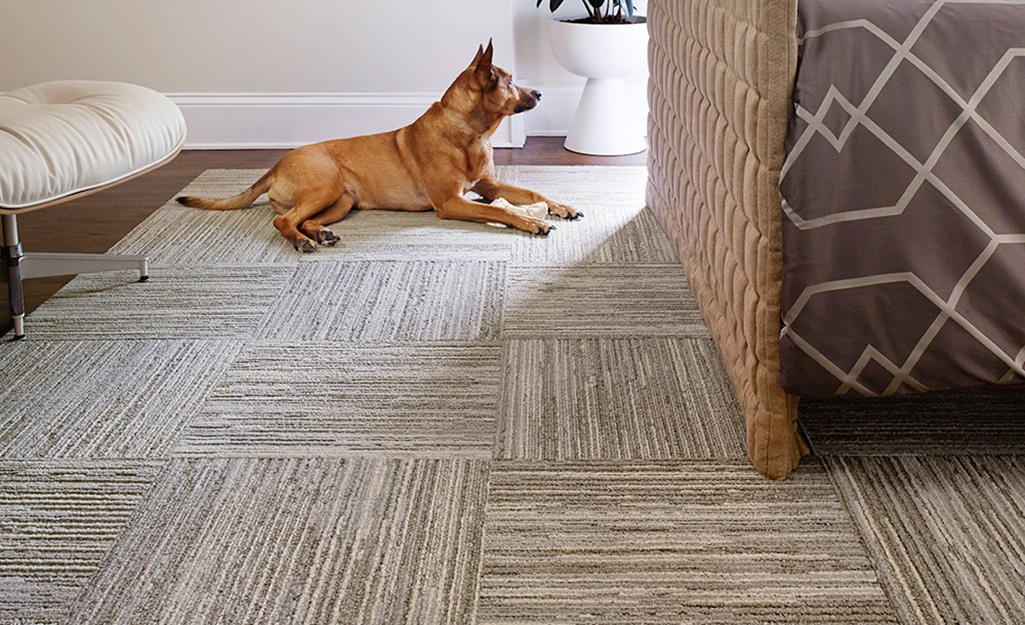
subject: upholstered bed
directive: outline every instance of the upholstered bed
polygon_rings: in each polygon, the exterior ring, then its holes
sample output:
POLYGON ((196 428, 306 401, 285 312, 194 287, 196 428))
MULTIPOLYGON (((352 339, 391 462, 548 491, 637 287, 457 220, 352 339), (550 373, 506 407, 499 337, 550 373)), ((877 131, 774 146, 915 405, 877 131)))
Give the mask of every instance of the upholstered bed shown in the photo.
POLYGON ((648 203, 673 243, 702 312, 725 361, 746 418, 749 454, 756 468, 768 477, 785 478, 807 451, 797 433, 797 396, 885 395, 1023 382, 1025 346, 1025 125, 1018 95, 1025 83, 1025 30, 1025 4, 971 0, 802 0, 799 12, 796 0, 651 0, 648 5, 650 83, 648 203), (978 39, 970 56, 951 41, 978 39))

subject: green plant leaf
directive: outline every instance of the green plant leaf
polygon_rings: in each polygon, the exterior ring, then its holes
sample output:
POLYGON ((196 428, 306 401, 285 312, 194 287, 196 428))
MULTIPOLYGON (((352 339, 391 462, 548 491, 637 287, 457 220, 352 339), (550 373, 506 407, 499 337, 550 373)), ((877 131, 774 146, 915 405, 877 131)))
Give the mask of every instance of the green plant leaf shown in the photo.
POLYGON ((550 0, 550 9, 553 13, 554 12, 562 5, 564 0, 550 0))
MULTIPOLYGON (((632 19, 634 12, 634 5, 633 0, 621 0, 622 4, 626 7, 627 17, 632 19)), ((619 0, 617 0, 617 4, 619 4, 619 0)))
POLYGON ((537 0, 536 7, 538 9, 543 1, 543 0, 537 0))
POLYGON ((601 7, 605 4, 606 0, 588 0, 591 5, 596 8, 600 8, 601 7))

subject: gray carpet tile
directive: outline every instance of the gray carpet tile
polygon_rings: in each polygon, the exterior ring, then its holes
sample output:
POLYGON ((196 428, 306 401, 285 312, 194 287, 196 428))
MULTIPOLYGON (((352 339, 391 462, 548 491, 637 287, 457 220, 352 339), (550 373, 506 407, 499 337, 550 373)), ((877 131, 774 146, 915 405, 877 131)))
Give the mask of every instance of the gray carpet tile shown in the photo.
POLYGON ((564 338, 602 336, 665 336, 708 337, 709 333, 679 265, 540 266, 510 265, 503 338, 518 338, 555 336, 564 338))
POLYGON ((142 625, 159 623, 165 625, 300 623, 321 624, 470 623, 474 607, 487 470, 486 462, 462 460, 182 459, 172 461, 138 515, 74 605, 68 624, 142 625))
POLYGON ((411 261, 405 262, 353 261, 341 263, 303 263, 261 322, 257 335, 262 340, 281 342, 403 342, 450 340, 490 340, 498 338, 501 328, 503 289, 506 277, 506 263, 482 261, 411 261))
MULTIPOLYGON (((1025 621, 1025 489, 1018 393, 892 398, 888 402, 803 400, 799 421, 815 452, 783 483, 768 481, 752 469, 744 451, 744 425, 727 376, 668 243, 643 205, 644 168, 508 167, 498 177, 577 206, 586 215, 543 238, 489 225, 442 221, 427 213, 356 212, 333 228, 343 237, 337 247, 300 255, 276 234, 265 199, 249 211, 203 212, 168 203, 113 249, 152 256, 152 282, 139 285, 130 271, 79 277, 28 317, 26 341, 0 346, 0 625, 79 623, 629 624, 703 623, 1007 623, 1025 621)), ((262 171, 207 171, 189 186, 189 193, 226 196, 251 184, 262 171)))
POLYGON ((927 624, 970 623, 1025 623, 1025 462, 1021 456, 934 456, 848 457, 836 456, 823 458, 864 538, 886 589, 898 608, 904 623, 927 624))
MULTIPOLYGON (((153 265, 251 265, 265 263, 296 264, 301 256, 278 232, 271 223, 276 214, 264 195, 249 210, 209 211, 182 206, 172 199, 135 228, 111 249, 112 254, 146 254, 153 265)), ((196 195, 210 198, 231 196, 247 188, 263 174, 265 170, 251 169, 224 170, 217 169, 204 172, 185 188, 179 195, 196 195)))
POLYGON ((744 458, 746 453, 744 419, 715 345, 708 339, 648 338, 542 339, 508 341, 504 353, 504 379, 496 452, 497 458, 543 460, 688 458, 744 458))
POLYGON ((158 341, 23 341, 0 348, 0 458, 156 458, 166 456, 213 386, 237 355, 239 344, 231 342, 158 341))
POLYGON ((799 405, 799 424, 814 454, 857 455, 931 454, 944 455, 971 454, 1025 454, 1025 421, 1022 417, 1025 395, 1019 390, 994 389, 920 395, 906 395, 881 398, 837 398, 819 399, 801 398, 799 405))
POLYGON ((40 625, 62 622, 70 603, 81 591, 91 576, 99 567, 162 467, 159 462, 75 460, 67 461, 50 459, 46 461, 0 462, 0 625, 40 625))
POLYGON ((492 467, 485 523, 478 624, 555 624, 778 623, 897 623, 896 616, 881 586, 856 529, 821 467, 812 459, 785 482, 771 483, 752 471, 747 461, 699 461, 652 463, 497 463, 492 467))
POLYGON ((295 271, 294 267, 275 266, 235 267, 214 266, 182 268, 150 267, 150 282, 138 283, 138 276, 125 271, 79 275, 26 318, 27 340, 64 339, 226 339, 251 337, 258 323, 295 271))
POLYGON ((326 347, 314 345, 280 345, 275 343, 250 346, 240 355, 184 434, 174 453, 188 455, 247 456, 337 456, 359 454, 447 457, 490 457, 493 445, 500 380, 501 347, 498 343, 355 347, 326 347))

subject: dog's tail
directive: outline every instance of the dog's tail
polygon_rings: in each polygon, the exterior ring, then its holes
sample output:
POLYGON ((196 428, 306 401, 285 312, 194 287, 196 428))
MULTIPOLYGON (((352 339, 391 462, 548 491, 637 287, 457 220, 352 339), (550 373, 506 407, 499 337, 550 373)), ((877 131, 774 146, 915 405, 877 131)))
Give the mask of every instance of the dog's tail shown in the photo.
POLYGON ((246 190, 232 197, 221 199, 207 199, 191 196, 181 196, 176 198, 178 202, 186 206, 209 210, 229 210, 245 208, 252 204, 256 199, 270 188, 275 168, 272 168, 246 190))

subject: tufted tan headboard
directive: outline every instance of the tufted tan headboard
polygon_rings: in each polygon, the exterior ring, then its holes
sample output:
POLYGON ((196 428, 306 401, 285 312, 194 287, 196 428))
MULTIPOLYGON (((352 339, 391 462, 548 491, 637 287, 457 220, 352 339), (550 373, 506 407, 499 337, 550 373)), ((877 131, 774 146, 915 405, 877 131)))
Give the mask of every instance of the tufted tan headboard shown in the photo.
POLYGON ((807 451, 796 433, 796 397, 785 394, 778 384, 781 260, 779 179, 796 65, 796 0, 651 0, 648 4, 650 83, 648 204, 671 239, 705 319, 725 361, 745 415, 749 455, 756 468, 768 477, 783 479, 807 451))

